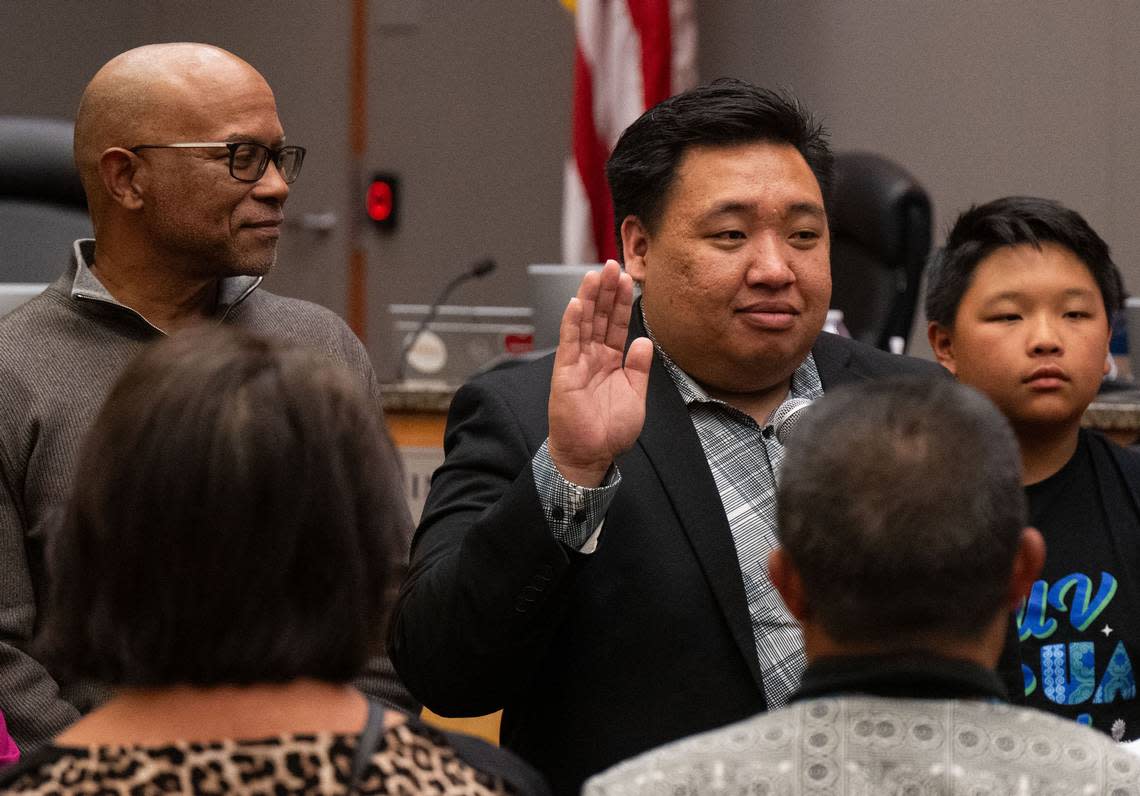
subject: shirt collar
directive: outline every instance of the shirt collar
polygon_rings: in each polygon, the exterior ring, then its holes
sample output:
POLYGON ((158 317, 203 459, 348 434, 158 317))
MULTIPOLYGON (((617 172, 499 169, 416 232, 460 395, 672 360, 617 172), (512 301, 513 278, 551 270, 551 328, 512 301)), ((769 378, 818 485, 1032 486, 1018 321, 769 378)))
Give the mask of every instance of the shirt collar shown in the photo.
POLYGON ((1006 689, 995 672, 971 662, 918 654, 900 655, 878 655, 823 658, 810 663, 803 676, 800 687, 793 697, 795 701, 830 695, 856 693, 895 698, 976 699, 1008 701, 1006 689))
MULTIPOLYGON (((647 335, 653 342, 655 349, 684 402, 688 406, 694 403, 712 403, 728 406, 725 402, 710 397, 703 387, 677 365, 658 343, 645 316, 643 307, 639 304, 641 319, 647 335)), ((813 354, 809 352, 807 356, 793 373, 788 394, 784 399, 799 398, 814 400, 823 397, 823 388, 813 354)))
MULTIPOLYGON (((95 240, 89 238, 76 240, 73 245, 73 257, 76 267, 69 295, 74 299, 92 300, 116 306, 129 311, 146 322, 142 315, 132 308, 119 302, 105 287, 90 268, 95 258, 95 240)), ((217 306, 214 315, 218 320, 224 320, 234 308, 243 302, 261 283, 263 277, 257 276, 239 275, 220 279, 219 284, 217 306)))

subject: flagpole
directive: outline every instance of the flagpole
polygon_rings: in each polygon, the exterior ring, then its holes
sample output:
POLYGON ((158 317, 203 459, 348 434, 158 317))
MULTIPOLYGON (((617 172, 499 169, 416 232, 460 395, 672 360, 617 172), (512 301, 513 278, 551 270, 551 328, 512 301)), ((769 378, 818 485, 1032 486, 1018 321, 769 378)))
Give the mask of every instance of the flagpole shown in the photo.
POLYGON ((348 267, 346 318, 348 325, 361 340, 366 340, 366 257, 362 240, 362 215, 358 200, 363 189, 364 158, 367 140, 367 0, 352 0, 352 14, 350 38, 349 89, 350 116, 349 131, 350 156, 349 161, 349 194, 351 201, 348 223, 350 253, 348 267))

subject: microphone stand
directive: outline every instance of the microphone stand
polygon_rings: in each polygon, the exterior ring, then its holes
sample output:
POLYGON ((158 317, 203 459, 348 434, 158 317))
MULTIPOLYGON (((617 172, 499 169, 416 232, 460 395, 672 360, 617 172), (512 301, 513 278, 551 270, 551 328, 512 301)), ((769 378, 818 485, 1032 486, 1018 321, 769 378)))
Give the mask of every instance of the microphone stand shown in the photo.
POLYGON ((397 383, 404 381, 408 354, 421 335, 435 318, 441 306, 454 290, 468 280, 481 278, 493 272, 497 266, 496 262, 490 258, 486 258, 475 263, 451 279, 439 293, 429 307, 428 312, 402 347, 399 355, 397 375, 397 383))

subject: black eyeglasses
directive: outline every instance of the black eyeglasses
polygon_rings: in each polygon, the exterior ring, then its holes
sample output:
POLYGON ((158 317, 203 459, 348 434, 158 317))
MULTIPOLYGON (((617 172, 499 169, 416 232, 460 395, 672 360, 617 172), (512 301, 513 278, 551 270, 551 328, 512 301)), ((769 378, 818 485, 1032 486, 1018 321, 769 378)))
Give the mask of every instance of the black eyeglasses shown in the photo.
POLYGON ((192 143, 148 144, 134 146, 128 150, 137 154, 138 150, 154 148, 171 148, 175 149, 196 148, 225 148, 229 150, 229 170, 232 177, 242 182, 257 182, 264 174, 271 158, 285 183, 292 184, 299 175, 306 151, 304 147, 291 145, 273 149, 255 142, 190 142, 192 143))

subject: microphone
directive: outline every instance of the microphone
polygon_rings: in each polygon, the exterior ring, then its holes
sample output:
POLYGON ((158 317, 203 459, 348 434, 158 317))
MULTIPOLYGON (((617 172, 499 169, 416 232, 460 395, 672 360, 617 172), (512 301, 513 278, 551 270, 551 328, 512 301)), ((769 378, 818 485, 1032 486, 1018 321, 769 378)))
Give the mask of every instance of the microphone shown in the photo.
POLYGON ((400 351, 396 382, 404 381, 408 353, 431 322, 435 319, 440 307, 456 288, 468 280, 482 278, 496 270, 497 264, 494 259, 488 257, 477 261, 469 266, 449 281, 431 304, 426 315, 407 340, 400 351))
POLYGON ((811 399, 799 398, 791 398, 780 405, 772 414, 771 423, 775 437, 780 444, 786 446, 795 435, 795 429, 804 416, 804 412, 812 403, 811 399))

